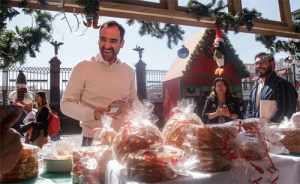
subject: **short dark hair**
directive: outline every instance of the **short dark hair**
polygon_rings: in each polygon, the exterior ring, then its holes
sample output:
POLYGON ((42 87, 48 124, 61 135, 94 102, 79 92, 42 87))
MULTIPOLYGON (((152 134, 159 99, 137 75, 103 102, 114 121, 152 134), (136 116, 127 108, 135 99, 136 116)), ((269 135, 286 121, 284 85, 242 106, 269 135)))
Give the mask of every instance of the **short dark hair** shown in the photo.
POLYGON ((261 56, 270 55, 270 56, 268 60, 269 61, 271 62, 272 61, 276 62, 275 61, 273 54, 265 53, 267 52, 261 52, 255 55, 255 59, 253 60, 255 60, 259 57, 261 56))
POLYGON ((217 96, 216 87, 216 83, 220 81, 222 81, 225 85, 227 88, 225 95, 226 98, 230 97, 231 95, 230 89, 227 81, 225 78, 216 78, 213 84, 212 90, 213 92, 212 91, 211 96, 217 96))
POLYGON ((104 27, 108 27, 117 26, 119 29, 120 33, 121 41, 123 41, 125 33, 125 30, 122 25, 115 21, 111 20, 110 21, 106 21, 105 24, 104 22, 100 28, 99 33, 100 34, 101 29, 104 27))
POLYGON ((206 96, 210 95, 210 92, 209 91, 205 91, 204 94, 204 96, 206 96))

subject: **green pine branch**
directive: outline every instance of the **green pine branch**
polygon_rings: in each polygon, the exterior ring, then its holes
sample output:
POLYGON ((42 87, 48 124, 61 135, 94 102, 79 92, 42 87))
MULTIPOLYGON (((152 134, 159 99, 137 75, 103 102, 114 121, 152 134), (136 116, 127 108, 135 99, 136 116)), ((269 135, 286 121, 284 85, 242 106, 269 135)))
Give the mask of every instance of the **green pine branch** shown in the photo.
MULTIPOLYGON (((23 65, 26 61, 27 53, 31 57, 36 57, 36 52, 40 52, 40 48, 42 41, 51 41, 51 36, 50 32, 52 31, 51 25, 52 15, 48 12, 44 12, 39 10, 35 10, 23 9, 24 14, 33 16, 35 20, 36 26, 32 27, 25 27, 21 29, 17 26, 15 27, 15 31, 6 29, 6 25, 3 27, 0 33, 0 68, 7 68, 14 64, 18 64, 23 65)), ((2 17, 3 18, 9 19, 10 16, 2 17)), ((19 12, 13 9, 15 11, 19 14, 19 12)))
POLYGON ((199 22, 201 18, 206 17, 208 18, 215 17, 216 21, 215 24, 217 27, 224 27, 224 32, 227 33, 230 25, 233 28, 235 33, 239 32, 240 27, 244 26, 248 29, 246 30, 251 31, 254 25, 253 23, 253 19, 256 18, 260 18, 262 14, 254 9, 251 10, 251 11, 246 8, 243 8, 241 13, 236 13, 238 14, 232 15, 229 11, 229 13, 222 11, 230 5, 229 1, 225 4, 223 0, 218 0, 217 4, 215 0, 211 0, 211 2, 206 5, 205 5, 201 3, 196 0, 190 0, 188 3, 186 12, 195 15, 195 17, 199 22))
POLYGON ((291 40, 287 41, 281 40, 277 40, 277 38, 276 36, 262 35, 255 35, 255 39, 257 42, 261 42, 273 55, 276 53, 281 52, 285 52, 290 54, 291 55, 295 55, 296 53, 300 53, 300 41, 291 40))
POLYGON ((126 22, 129 26, 130 26, 134 24, 135 22, 136 21, 140 24, 139 33, 140 36, 149 35, 158 39, 161 39, 165 37, 166 35, 167 41, 167 45, 170 50, 173 46, 174 45, 178 45, 178 42, 182 40, 183 40, 183 35, 185 32, 180 26, 172 24, 164 24, 163 28, 161 25, 161 23, 155 22, 142 21, 134 20, 131 19, 126 22))

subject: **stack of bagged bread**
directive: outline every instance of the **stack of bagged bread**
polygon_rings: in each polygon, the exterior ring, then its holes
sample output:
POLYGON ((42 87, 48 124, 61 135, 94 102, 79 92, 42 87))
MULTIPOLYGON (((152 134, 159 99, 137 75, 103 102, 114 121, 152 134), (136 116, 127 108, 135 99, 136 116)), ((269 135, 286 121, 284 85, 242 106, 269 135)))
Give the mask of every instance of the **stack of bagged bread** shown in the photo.
POLYGON ((72 179, 72 183, 76 184, 83 183, 100 183, 104 181, 105 179, 105 171, 108 161, 112 159, 112 153, 110 148, 106 145, 102 146, 98 146, 84 147, 74 150, 72 154, 72 173, 71 171, 72 179))
POLYGON ((238 127, 221 124, 215 125, 203 125, 205 126, 193 125, 189 126, 189 130, 184 141, 183 149, 189 157, 190 156, 196 155, 200 162, 197 163, 196 169, 201 171, 214 172, 229 170, 230 168, 230 160, 229 155, 233 154, 236 146, 232 139, 238 132, 238 127))
POLYGON ((22 150, 18 161, 14 168, 9 172, 4 174, 0 175, 0 181, 3 182, 17 182, 29 179, 38 176, 39 171, 38 160, 38 155, 39 147, 27 144, 23 144, 23 148, 22 150))
POLYGON ((172 146, 176 148, 182 149, 182 145, 186 135, 186 131, 189 129, 189 125, 204 125, 202 121, 197 114, 194 113, 194 112, 196 105, 193 100, 189 99, 182 99, 182 100, 178 105, 178 106, 173 109, 174 114, 167 122, 164 127, 162 132, 164 140, 164 145, 167 145, 172 146))

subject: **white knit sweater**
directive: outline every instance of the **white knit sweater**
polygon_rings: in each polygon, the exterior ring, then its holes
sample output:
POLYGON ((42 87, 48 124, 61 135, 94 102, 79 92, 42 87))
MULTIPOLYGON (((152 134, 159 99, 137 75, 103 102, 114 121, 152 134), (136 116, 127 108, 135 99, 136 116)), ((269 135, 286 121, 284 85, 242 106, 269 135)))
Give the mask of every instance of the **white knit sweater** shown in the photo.
MULTIPOLYGON (((135 86, 135 75, 133 69, 125 63, 121 62, 118 58, 117 64, 109 65, 103 61, 102 55, 98 53, 95 57, 79 62, 74 68, 68 82, 60 104, 62 113, 70 117, 80 121, 80 125, 82 128, 82 132, 83 136, 87 137, 91 130, 102 126, 101 121, 94 119, 94 110, 99 107, 106 107, 114 100, 120 99, 126 95, 130 101, 138 99, 137 96, 135 86)), ((123 119, 117 119, 112 123, 111 127, 118 131, 121 126, 123 119)), ((88 136, 93 137, 95 130, 88 136)))

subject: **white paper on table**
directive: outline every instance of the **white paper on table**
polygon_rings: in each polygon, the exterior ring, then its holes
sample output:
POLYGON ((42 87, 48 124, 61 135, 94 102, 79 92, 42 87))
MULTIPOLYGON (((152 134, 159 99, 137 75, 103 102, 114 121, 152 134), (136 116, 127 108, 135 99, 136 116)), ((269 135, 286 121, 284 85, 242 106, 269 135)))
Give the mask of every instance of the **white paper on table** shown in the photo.
POLYGON ((260 100, 260 117, 263 117, 269 120, 273 117, 278 110, 277 104, 276 100, 260 100))

